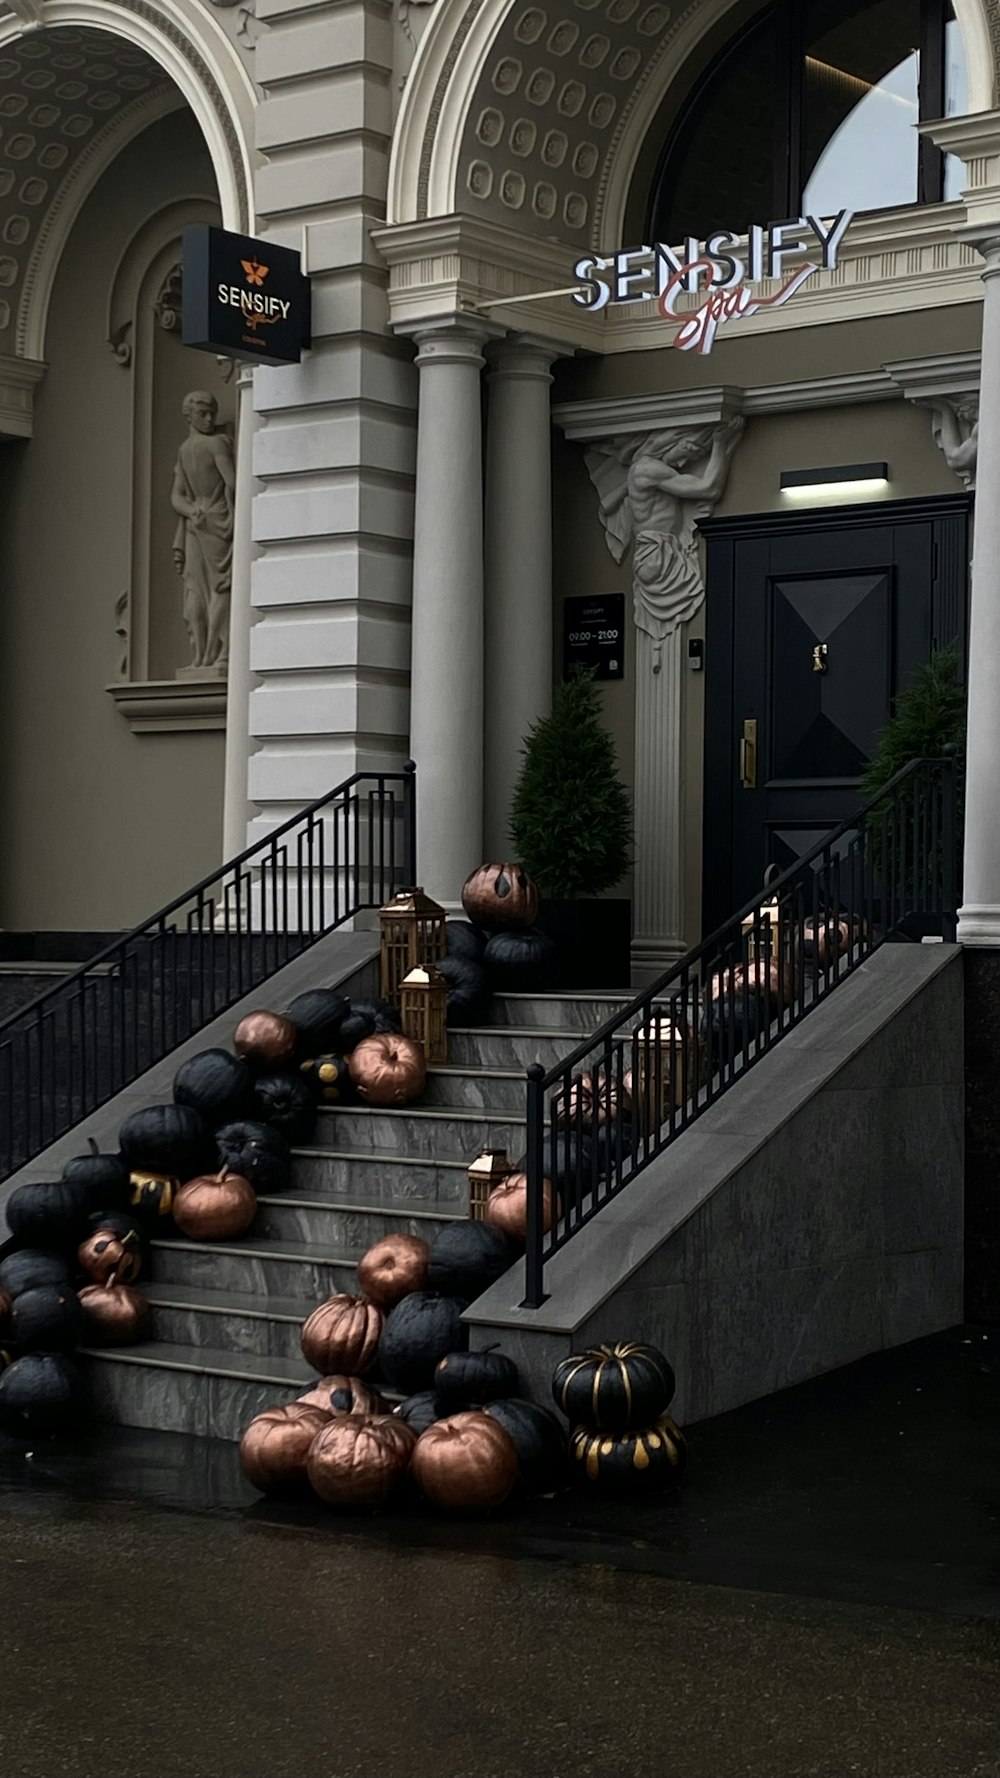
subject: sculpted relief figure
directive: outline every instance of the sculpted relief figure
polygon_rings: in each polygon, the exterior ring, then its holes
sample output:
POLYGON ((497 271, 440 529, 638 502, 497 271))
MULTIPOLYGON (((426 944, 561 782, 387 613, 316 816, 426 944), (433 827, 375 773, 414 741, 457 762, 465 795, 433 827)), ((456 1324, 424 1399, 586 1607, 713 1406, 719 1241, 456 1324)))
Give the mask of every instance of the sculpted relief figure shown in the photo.
POLYGON ((190 429, 179 449, 173 475, 171 505, 178 518, 173 547, 174 564, 183 582, 184 605, 183 612, 191 647, 191 668, 224 671, 227 662, 234 519, 235 467, 232 443, 227 433, 218 427, 218 403, 210 393, 195 390, 186 396, 181 409, 190 429))
POLYGON ((676 428, 640 436, 624 436, 587 451, 585 460, 600 501, 600 511, 610 552, 619 563, 631 545, 635 624, 653 640, 653 672, 660 672, 662 643, 671 632, 695 615, 705 595, 695 529, 698 519, 708 515, 725 490, 731 459, 744 429, 741 416, 717 426, 696 431, 676 428))
POLYGON ((978 397, 973 396, 956 401, 941 398, 927 404, 931 407, 933 436, 948 465, 967 487, 975 488, 978 442, 978 397))

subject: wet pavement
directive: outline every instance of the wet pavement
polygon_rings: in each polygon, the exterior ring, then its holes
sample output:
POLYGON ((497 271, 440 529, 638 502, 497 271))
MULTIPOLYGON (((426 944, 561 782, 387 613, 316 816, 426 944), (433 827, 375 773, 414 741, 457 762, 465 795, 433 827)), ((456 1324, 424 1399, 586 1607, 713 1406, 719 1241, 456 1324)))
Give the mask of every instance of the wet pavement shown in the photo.
POLYGON ((552 1778, 613 1773, 624 1778, 782 1778, 785 1773, 945 1778, 1000 1774, 1000 1330, 962 1329, 875 1359, 692 1430, 690 1474, 680 1500, 626 1507, 569 1493, 481 1521, 442 1520, 418 1510, 377 1519, 338 1519, 317 1505, 263 1503, 241 1481, 232 1446, 110 1429, 73 1447, 0 1445, 0 1585, 5 1631, 0 1686, 0 1773, 7 1778, 552 1778))

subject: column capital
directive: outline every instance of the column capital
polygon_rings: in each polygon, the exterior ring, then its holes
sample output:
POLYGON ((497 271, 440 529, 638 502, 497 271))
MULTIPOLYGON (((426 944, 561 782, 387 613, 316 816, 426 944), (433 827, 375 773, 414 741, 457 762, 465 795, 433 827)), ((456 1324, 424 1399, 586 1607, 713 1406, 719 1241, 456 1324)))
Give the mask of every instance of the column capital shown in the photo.
POLYGON ((485 361, 483 354, 488 341, 497 337, 500 330, 472 315, 454 314, 409 327, 405 331, 419 347, 415 361, 418 367, 431 363, 467 363, 481 366, 485 361))
POLYGON ((505 338, 490 344, 487 353, 489 373, 488 379, 491 383, 501 378, 541 381, 547 384, 552 382, 551 366, 560 353, 548 342, 530 335, 508 334, 505 338))

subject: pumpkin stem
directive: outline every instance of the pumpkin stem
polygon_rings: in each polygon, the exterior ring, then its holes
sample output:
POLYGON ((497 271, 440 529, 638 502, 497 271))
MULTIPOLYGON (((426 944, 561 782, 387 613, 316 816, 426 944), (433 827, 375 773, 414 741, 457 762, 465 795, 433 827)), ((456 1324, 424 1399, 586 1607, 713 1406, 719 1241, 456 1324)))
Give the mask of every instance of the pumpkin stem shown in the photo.
POLYGON ((101 1152, 98 1144, 95 1138, 91 1135, 88 1139, 89 1147, 92 1156, 98 1156, 101 1152))

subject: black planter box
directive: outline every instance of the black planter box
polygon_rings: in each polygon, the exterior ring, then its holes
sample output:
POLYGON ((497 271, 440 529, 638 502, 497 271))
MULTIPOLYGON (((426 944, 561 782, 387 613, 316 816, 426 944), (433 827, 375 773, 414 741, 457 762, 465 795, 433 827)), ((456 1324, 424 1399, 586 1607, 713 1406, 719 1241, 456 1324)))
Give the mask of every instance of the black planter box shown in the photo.
POLYGON ((631 902, 626 899, 590 899, 571 901, 543 899, 536 924, 555 941, 559 955, 559 971, 555 987, 573 991, 595 989, 620 991, 629 987, 631 972, 631 902))

